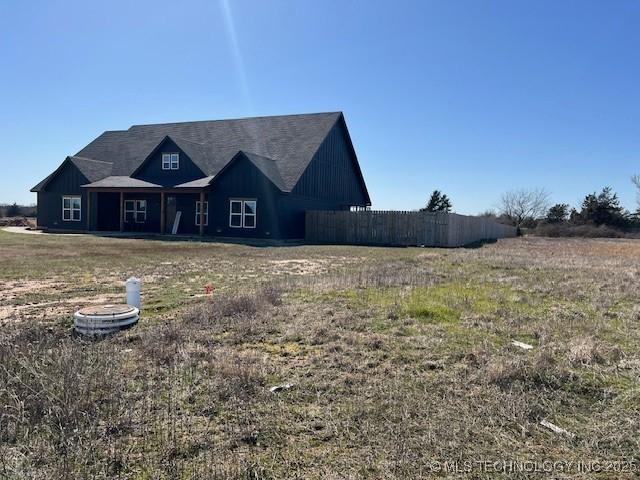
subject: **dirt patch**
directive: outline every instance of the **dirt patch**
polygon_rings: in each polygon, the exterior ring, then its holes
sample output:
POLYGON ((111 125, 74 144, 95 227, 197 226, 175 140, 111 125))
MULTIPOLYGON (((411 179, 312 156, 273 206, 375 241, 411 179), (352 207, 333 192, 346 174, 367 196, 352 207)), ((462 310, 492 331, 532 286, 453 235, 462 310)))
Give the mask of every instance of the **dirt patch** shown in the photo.
POLYGON ((0 289, 0 301, 6 301, 31 292, 40 292, 48 290, 54 290, 59 286, 59 282, 51 279, 45 280, 32 280, 8 282, 3 283, 0 289))
POLYGON ((64 300, 52 301, 48 301, 23 305, 4 305, 0 306, 0 325, 15 321, 32 320, 50 321, 56 319, 66 316, 70 318, 73 313, 84 306, 119 302, 123 300, 123 295, 111 294, 106 294, 93 297, 75 297, 64 300))
POLYGON ((268 273, 274 274, 295 275, 311 275, 327 273, 333 267, 354 263, 358 261, 358 258, 342 257, 332 257, 334 256, 320 259, 288 259, 270 260, 266 269, 268 273))
POLYGON ((278 274, 287 274, 302 275, 325 272, 326 270, 327 261, 323 260, 290 259, 288 260, 274 260, 270 261, 271 271, 278 274))

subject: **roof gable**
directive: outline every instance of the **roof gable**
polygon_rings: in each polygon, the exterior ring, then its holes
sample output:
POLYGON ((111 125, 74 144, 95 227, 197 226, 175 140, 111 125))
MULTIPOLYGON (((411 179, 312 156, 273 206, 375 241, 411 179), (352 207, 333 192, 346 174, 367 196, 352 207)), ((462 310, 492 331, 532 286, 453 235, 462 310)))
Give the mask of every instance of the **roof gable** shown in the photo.
POLYGON ((344 133, 346 142, 352 157, 353 165, 357 175, 366 200, 366 204, 371 207, 371 201, 369 193, 362 172, 348 128, 346 124, 346 120, 344 119, 344 115, 341 115, 338 124, 342 129, 344 133))
POLYGON ((275 160, 255 154, 251 152, 238 152, 243 154, 277 187, 282 191, 286 191, 286 186, 275 160))
POLYGON ((224 172, 231 168, 235 163, 241 159, 247 159, 252 164, 272 183, 281 191, 286 191, 284 182, 275 161, 272 159, 258 155, 251 152, 238 151, 232 158, 212 179, 209 183, 213 184, 215 181, 223 176, 224 172))
MULTIPOLYGON (((181 139, 173 138, 166 134, 151 150, 140 164, 130 175, 132 177, 139 175, 151 161, 158 160, 157 156, 162 151, 164 147, 168 145, 171 152, 175 151, 174 146, 181 150, 195 166, 198 171, 196 175, 201 177, 205 176, 204 163, 205 154, 202 149, 202 145, 181 139)), ((181 160, 181 169, 184 169, 184 160, 181 160)), ((174 175, 175 170, 167 172, 174 175)))
POLYGON ((344 118, 341 116, 322 143, 294 188, 292 193, 315 198, 323 198, 342 201, 344 205, 372 205, 366 186, 344 118))
POLYGON ((95 181, 110 175, 113 165, 112 163, 108 162, 100 161, 78 156, 70 156, 65 158, 65 159, 55 171, 30 190, 33 192, 43 191, 50 182, 63 170, 65 166, 71 164, 76 167, 85 178, 90 182, 95 181))

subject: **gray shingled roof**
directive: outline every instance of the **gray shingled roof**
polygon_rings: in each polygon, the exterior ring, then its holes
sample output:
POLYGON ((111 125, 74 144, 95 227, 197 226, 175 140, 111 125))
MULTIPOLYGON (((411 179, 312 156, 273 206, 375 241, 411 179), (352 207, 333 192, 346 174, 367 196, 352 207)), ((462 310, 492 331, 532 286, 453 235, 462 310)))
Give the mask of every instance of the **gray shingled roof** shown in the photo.
POLYGON ((65 160, 55 171, 30 190, 36 192, 42 190, 55 175, 58 171, 62 169, 67 162, 74 164, 90 183, 110 175, 113 167, 113 163, 77 156, 68 156, 65 160))
POLYGON ((296 184, 329 131, 341 116, 340 112, 246 118, 238 119, 146 125, 135 125, 125 131, 107 131, 78 152, 76 156, 111 163, 113 168, 105 176, 127 177, 134 173, 153 150, 168 136, 181 148, 207 176, 213 177, 225 167, 240 150, 277 185, 284 191, 290 191, 296 184))
POLYGON ((70 161, 74 163, 85 177, 90 181, 93 181, 104 177, 111 174, 113 163, 79 156, 69 156, 70 161))

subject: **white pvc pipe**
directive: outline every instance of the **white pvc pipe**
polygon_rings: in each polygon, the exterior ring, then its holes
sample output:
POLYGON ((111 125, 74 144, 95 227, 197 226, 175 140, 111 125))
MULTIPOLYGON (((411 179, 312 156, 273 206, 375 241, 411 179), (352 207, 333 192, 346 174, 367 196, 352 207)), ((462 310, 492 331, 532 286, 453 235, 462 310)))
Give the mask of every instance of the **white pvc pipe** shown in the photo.
POLYGON ((139 309, 141 305, 141 292, 140 279, 134 277, 130 277, 126 282, 126 296, 127 304, 131 306, 135 307, 139 309))

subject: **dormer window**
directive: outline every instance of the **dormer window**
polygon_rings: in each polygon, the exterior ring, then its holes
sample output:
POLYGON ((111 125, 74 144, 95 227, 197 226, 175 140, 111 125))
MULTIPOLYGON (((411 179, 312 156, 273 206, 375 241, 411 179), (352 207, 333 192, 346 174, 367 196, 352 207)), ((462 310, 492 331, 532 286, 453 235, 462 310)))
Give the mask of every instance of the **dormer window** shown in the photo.
POLYGON ((179 170, 179 153, 162 153, 162 170, 179 170))

